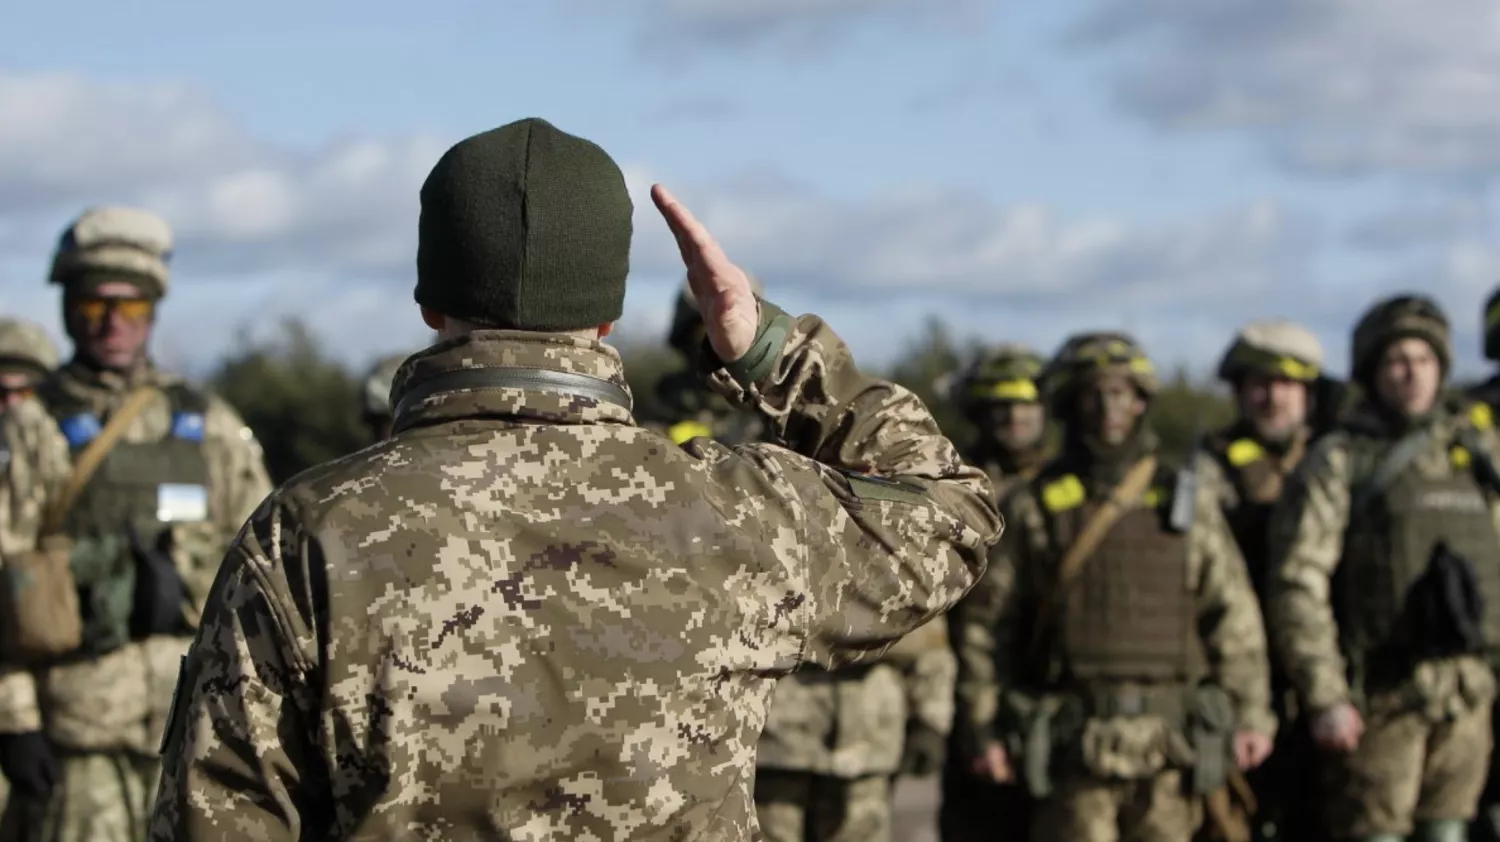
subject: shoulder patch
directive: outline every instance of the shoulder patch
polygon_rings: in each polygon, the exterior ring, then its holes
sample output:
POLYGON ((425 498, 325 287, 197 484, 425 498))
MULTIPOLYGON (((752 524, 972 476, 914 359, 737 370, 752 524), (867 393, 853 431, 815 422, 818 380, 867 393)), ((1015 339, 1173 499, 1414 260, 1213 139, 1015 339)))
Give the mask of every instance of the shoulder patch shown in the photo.
POLYGON ((58 424, 60 429, 71 448, 75 450, 83 448, 100 434, 102 429, 98 418, 92 414, 79 414, 60 420, 58 424))
POLYGON ((1085 502, 1087 495, 1085 488, 1076 475, 1068 474, 1045 485, 1042 489, 1042 503, 1048 510, 1055 513, 1074 508, 1085 502))
POLYGON ((1165 486, 1157 485, 1148 489, 1144 494, 1142 500, 1142 504, 1144 508, 1152 509, 1157 508, 1170 498, 1169 490, 1165 486))
POLYGON ((682 445, 695 438, 704 437, 712 437, 712 430, 706 425, 696 420, 688 420, 674 424, 667 429, 667 436, 677 445, 682 445))
POLYGON ((839 471, 848 481, 853 492, 858 499, 916 504, 925 503, 927 499, 926 488, 912 481, 904 481, 847 471, 839 471))
POLYGON ((205 415, 197 412, 178 412, 173 414, 171 436, 186 441, 199 442, 203 441, 205 432, 205 415))
POLYGON ((1227 450, 1227 459, 1232 466, 1240 468, 1259 460, 1265 456, 1264 448, 1257 442, 1248 438, 1242 438, 1232 443, 1227 450))
POLYGON ((1476 428, 1483 429, 1488 429, 1494 426, 1493 411, 1489 404, 1482 402, 1477 402, 1469 409, 1469 420, 1476 428))

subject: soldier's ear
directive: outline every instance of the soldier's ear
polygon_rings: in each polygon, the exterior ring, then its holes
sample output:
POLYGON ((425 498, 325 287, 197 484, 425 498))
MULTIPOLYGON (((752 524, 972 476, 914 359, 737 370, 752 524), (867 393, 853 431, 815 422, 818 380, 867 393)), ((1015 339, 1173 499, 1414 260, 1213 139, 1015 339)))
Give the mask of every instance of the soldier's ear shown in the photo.
POLYGON ((423 321, 428 327, 435 331, 440 332, 446 327, 447 321, 447 317, 440 313, 427 307, 423 306, 420 308, 423 321))
POLYGON ((608 322, 598 326, 598 338, 602 340, 607 337, 613 332, 614 324, 613 322, 608 322))

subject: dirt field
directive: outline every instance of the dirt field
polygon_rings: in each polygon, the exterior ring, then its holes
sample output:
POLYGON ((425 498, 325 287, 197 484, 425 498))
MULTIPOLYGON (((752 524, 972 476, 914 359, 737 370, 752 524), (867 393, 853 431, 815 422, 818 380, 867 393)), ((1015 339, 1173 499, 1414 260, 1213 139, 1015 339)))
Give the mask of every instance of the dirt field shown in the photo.
POLYGON ((894 799, 893 842, 937 842, 936 813, 938 802, 938 777, 934 776, 924 780, 903 779, 898 783, 894 799))

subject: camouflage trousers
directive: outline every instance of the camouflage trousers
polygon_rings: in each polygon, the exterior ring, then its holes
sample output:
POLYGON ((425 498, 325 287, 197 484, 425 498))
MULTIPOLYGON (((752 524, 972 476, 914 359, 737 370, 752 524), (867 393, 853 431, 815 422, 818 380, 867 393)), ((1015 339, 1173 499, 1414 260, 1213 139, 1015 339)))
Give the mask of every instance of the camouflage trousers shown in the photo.
POLYGON ((62 782, 44 799, 27 798, 17 795, 8 801, 0 821, 0 842, 144 842, 160 772, 160 760, 123 752, 66 754, 61 756, 62 782))
POLYGON ((1371 715, 1359 745, 1352 754, 1327 757, 1324 770, 1328 829, 1334 838, 1359 838, 1381 834, 1408 835, 1418 822, 1473 819, 1487 774, 1492 743, 1490 708, 1486 705, 1444 722, 1434 723, 1417 711, 1371 715))
POLYGON ((1080 777, 1058 781, 1055 792, 1035 805, 1032 816, 1030 839, 1034 842, 1180 842, 1189 842, 1202 822, 1202 799, 1186 792, 1181 774, 1173 769, 1140 780, 1108 780, 1080 777))
POLYGON ((943 774, 939 815, 939 829, 942 842, 1018 842, 1027 838, 1031 798, 1021 785, 997 785, 977 777, 950 763, 943 774))
POLYGON ((757 770, 754 797, 762 838, 768 842, 887 842, 891 835, 891 808, 892 786, 890 776, 876 775, 852 779, 842 779, 809 773, 774 770, 757 770))

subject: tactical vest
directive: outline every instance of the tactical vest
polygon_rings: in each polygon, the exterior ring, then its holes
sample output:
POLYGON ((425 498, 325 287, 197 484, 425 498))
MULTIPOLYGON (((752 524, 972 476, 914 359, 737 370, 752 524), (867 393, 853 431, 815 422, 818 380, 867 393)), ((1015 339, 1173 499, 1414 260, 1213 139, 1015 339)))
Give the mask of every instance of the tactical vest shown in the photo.
MULTIPOLYGON (((1334 578, 1334 608, 1340 630, 1340 642, 1353 666, 1379 682, 1378 672, 1386 668, 1396 673, 1409 666, 1421 631, 1410 619, 1412 589, 1425 574, 1437 543, 1442 542, 1471 563, 1486 607, 1482 633, 1489 649, 1500 645, 1500 543, 1486 493, 1472 470, 1472 456, 1462 448, 1448 442, 1448 470, 1438 476, 1422 476, 1412 464, 1361 511, 1351 511, 1342 559, 1334 578)), ((1395 441, 1350 432, 1351 488, 1355 490, 1374 472, 1395 441)))
POLYGON ((1264 598, 1267 573, 1265 567, 1268 548, 1268 531, 1272 511, 1284 488, 1285 474, 1260 443, 1248 436, 1218 442, 1211 449, 1211 454, 1220 464, 1238 496, 1238 504, 1224 514, 1234 538, 1244 557, 1256 591, 1264 598))
MULTIPOLYGON (((1161 469, 1141 502, 1117 519, 1064 595, 1052 645, 1061 681, 1084 684, 1126 682, 1180 685, 1192 682, 1202 675, 1204 661, 1197 633, 1196 600, 1188 585, 1188 535, 1172 532, 1167 525, 1174 475, 1161 469)), ((1059 558, 1077 538, 1103 501, 1089 498, 1080 478, 1070 473, 1041 485, 1041 503, 1055 556, 1059 558)))
MULTIPOLYGON (((206 504, 209 472, 203 445, 207 399, 183 384, 162 387, 171 408, 171 430, 165 438, 151 442, 119 441, 103 460, 63 521, 62 530, 76 542, 71 565, 78 589, 84 625, 84 651, 103 655, 130 640, 129 622, 135 583, 135 563, 129 537, 132 526, 145 546, 161 547, 169 538, 168 525, 173 489, 197 495, 206 504)), ((50 384, 41 389, 38 395, 62 431, 74 460, 102 432, 103 424, 90 405, 50 384)))

